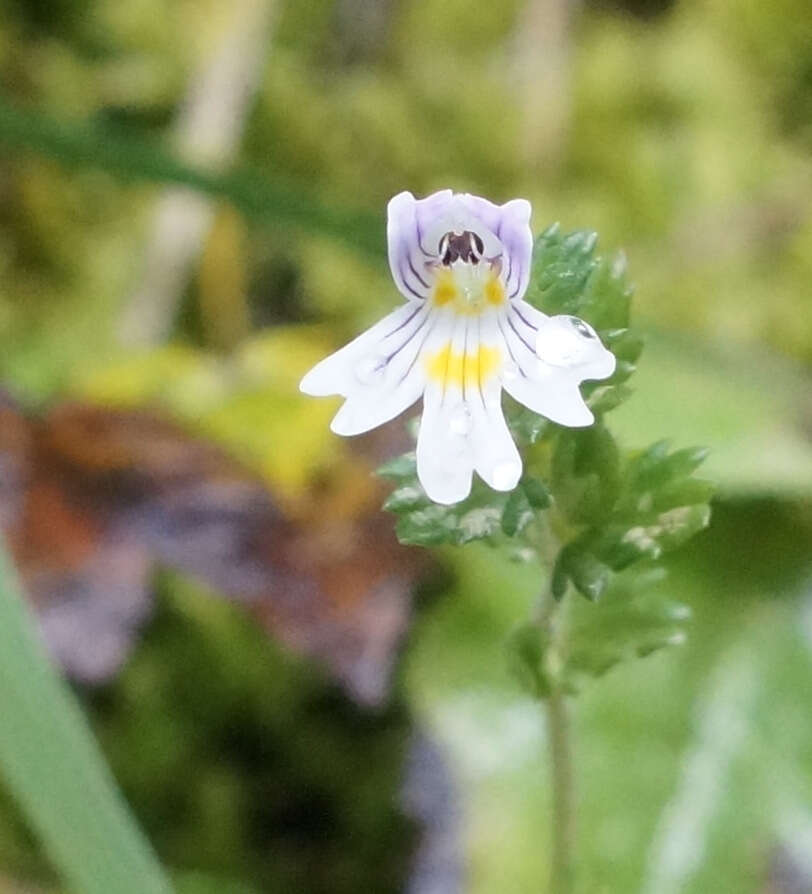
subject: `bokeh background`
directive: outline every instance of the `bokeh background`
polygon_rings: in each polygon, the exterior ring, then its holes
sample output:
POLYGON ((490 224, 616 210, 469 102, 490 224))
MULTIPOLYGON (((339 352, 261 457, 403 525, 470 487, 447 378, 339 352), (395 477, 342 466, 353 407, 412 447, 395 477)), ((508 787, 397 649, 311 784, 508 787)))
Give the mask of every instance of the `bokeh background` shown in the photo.
MULTIPOLYGON (((380 316, 398 300, 385 265, 384 204, 395 192, 445 188, 533 201, 535 228, 595 229, 603 251, 625 250, 635 287, 634 322, 648 337, 630 400, 608 420, 623 445, 637 448, 658 439, 712 448, 703 474, 719 482, 712 527, 674 559, 660 587, 693 609, 684 646, 621 666, 586 688, 576 707, 580 893, 812 892, 812 13, 807 0, 530 0, 480 4, 456 0, 130 0, 3 0, 0 9, 0 383, 5 392, 4 460, 22 437, 37 456, 36 475, 2 483, 6 501, 29 500, 26 526, 1 516, 48 639, 71 677, 131 808, 181 889, 200 892, 538 892, 547 876, 549 792, 543 721, 507 671, 504 637, 532 606, 540 572, 475 546, 423 558, 393 548, 370 469, 408 444, 399 422, 376 438, 341 444, 326 428, 335 403, 301 399, 295 385, 308 365, 380 316), (280 576, 291 594, 316 566, 305 620, 281 598, 235 580, 252 569, 218 566, 217 546, 245 527, 266 530, 275 551, 261 572, 280 576), (150 537, 132 535, 132 498, 114 488, 100 507, 87 495, 105 474, 124 468, 173 522, 150 537), (228 457, 254 475, 247 498, 228 457), (224 451, 200 460, 199 443, 224 451), (89 579, 82 563, 104 554, 89 579)), ((0 889, 60 890, 48 860, 0 783, 0 889)))

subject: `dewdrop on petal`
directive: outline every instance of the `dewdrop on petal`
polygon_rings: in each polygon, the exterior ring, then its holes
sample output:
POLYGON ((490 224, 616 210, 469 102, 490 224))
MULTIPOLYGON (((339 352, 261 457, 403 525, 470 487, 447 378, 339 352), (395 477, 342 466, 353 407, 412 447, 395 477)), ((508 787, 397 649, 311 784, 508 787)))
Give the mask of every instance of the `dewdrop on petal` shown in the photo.
POLYGON ((577 387, 586 379, 604 379, 614 372, 615 360, 588 324, 572 316, 548 317, 523 300, 529 280, 533 238, 530 228, 531 203, 519 198, 500 205, 476 196, 443 190, 419 200, 406 191, 389 201, 387 231, 389 263, 396 285, 406 302, 339 351, 317 364, 301 381, 301 391, 315 396, 342 395, 346 399, 330 426, 339 435, 358 435, 390 420, 423 397, 423 409, 417 444, 417 475, 428 497, 439 504, 454 504, 469 495, 474 471, 494 490, 507 491, 518 485, 523 464, 500 408, 502 390, 533 411, 565 426, 587 426, 594 420, 577 387))
POLYGON ((547 318, 537 331, 535 343, 536 354, 541 363, 557 367, 570 367, 589 366, 592 373, 596 371, 600 374, 596 376, 590 374, 584 378, 604 378, 614 371, 614 356, 603 347, 595 331, 589 324, 577 317, 569 315, 560 315, 547 318))

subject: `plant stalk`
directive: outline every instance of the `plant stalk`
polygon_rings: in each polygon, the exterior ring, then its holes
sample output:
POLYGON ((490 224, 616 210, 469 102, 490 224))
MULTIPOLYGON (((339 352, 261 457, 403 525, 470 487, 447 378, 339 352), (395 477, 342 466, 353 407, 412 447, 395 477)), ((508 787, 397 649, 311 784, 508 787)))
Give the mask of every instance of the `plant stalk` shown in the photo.
POLYGON ((571 894, 574 884, 575 806, 573 747, 569 711, 562 685, 560 671, 563 660, 562 637, 566 634, 562 619, 563 601, 557 601, 552 594, 552 589, 548 588, 542 593, 537 618, 541 637, 546 644, 544 663, 550 689, 546 697, 547 733, 549 745, 552 803, 550 894, 571 894))
POLYGON ((573 858, 575 838, 575 805, 571 730, 569 714, 565 696, 559 687, 554 687, 546 701, 552 788, 551 870, 549 891, 553 894, 570 894, 573 888, 573 858))

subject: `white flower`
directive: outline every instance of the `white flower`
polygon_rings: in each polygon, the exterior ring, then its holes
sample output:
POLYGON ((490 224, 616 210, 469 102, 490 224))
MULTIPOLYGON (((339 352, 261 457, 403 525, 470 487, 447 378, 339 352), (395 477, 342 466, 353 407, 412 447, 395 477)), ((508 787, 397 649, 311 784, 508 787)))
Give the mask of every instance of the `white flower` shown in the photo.
POLYGON ((407 191, 388 202, 388 253, 392 276, 407 302, 336 353, 321 361, 301 380, 301 391, 316 396, 339 394, 347 398, 330 425, 335 434, 356 436, 394 418, 423 396, 423 411, 417 443, 417 472, 425 492, 435 502, 452 505, 470 493, 473 470, 494 490, 513 490, 522 474, 522 462, 500 408, 502 388, 527 408, 565 426, 587 426, 594 420, 577 387, 585 379, 604 379, 613 373, 616 361, 587 323, 570 316, 548 317, 522 300, 529 281, 532 246, 529 202, 518 198, 500 206, 480 197, 443 190, 418 201, 407 191))

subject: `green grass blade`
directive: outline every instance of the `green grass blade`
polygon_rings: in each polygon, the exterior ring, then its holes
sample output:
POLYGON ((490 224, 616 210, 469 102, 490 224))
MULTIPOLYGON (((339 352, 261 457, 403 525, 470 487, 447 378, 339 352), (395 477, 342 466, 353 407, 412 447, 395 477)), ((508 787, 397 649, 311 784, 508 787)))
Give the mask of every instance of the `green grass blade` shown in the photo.
POLYGON ((71 690, 62 682, 46 655, 23 602, 14 570, 0 543, 0 783, 9 788, 69 889, 84 894, 167 894, 172 890, 150 847, 128 811, 71 690))
POLYGON ((138 180, 186 186, 214 197, 227 199, 248 217, 294 227, 303 231, 335 237, 373 256, 383 257, 385 249, 383 217, 324 204, 297 185, 281 177, 273 177, 264 172, 240 170, 220 175, 184 164, 156 143, 129 132, 104 129, 80 122, 57 121, 41 113, 17 108, 0 98, 0 152, 21 154, 39 154, 56 160, 68 167, 101 169, 124 180, 138 180))

